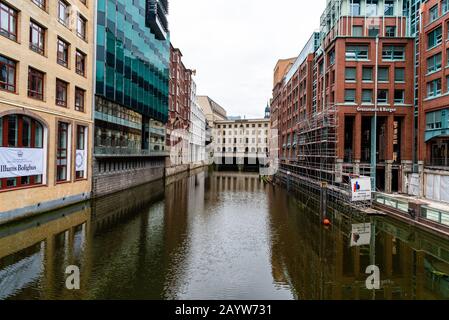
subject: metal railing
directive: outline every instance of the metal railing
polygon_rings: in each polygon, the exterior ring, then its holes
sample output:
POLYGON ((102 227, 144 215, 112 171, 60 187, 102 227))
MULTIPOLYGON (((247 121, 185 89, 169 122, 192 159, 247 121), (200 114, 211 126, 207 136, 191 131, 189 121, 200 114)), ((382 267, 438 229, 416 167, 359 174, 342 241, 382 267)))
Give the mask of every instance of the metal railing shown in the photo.
POLYGON ((425 206, 424 205, 421 209, 421 214, 422 218, 448 226, 449 226, 449 212, 432 208, 425 206))
POLYGON ((407 213, 409 212, 409 203, 406 201, 404 201, 390 197, 385 196, 376 194, 375 197, 375 202, 398 210, 402 212, 407 213))

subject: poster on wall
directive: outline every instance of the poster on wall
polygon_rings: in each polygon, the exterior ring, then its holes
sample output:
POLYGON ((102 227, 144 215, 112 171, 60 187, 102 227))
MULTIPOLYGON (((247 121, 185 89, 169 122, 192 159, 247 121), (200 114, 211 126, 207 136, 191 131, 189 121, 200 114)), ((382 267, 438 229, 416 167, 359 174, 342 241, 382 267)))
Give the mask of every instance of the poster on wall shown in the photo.
POLYGON ((0 147, 0 178, 12 178, 25 176, 40 175, 44 174, 44 149, 30 148, 10 148, 0 147))
POLYGON ((371 177, 361 177, 359 178, 352 178, 351 180, 351 184, 352 202, 363 201, 368 201, 372 199, 371 177))
POLYGON ((84 150, 76 150, 76 162, 75 160, 76 171, 86 171, 87 169, 87 158, 86 151, 84 150))

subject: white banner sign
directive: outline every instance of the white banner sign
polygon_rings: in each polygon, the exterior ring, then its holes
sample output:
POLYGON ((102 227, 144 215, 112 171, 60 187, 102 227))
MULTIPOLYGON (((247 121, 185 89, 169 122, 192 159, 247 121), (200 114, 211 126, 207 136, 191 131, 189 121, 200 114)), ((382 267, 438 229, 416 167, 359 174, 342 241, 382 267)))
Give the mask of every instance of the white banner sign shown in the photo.
POLYGON ((44 149, 24 148, 2 148, 0 150, 0 178, 10 178, 37 175, 42 175, 44 172, 44 149))
POLYGON ((371 184, 371 178, 369 177, 361 177, 359 178, 355 178, 351 179, 351 184, 352 200, 353 202, 362 201, 367 201, 371 200, 372 196, 371 191, 372 193, 371 184))
POLYGON ((350 247, 357 246, 369 245, 371 240, 371 224, 369 223, 366 223, 362 224, 352 224, 351 240, 350 247))
POLYGON ((87 159, 86 150, 76 150, 76 162, 75 160, 76 171, 86 171, 87 169, 87 159))

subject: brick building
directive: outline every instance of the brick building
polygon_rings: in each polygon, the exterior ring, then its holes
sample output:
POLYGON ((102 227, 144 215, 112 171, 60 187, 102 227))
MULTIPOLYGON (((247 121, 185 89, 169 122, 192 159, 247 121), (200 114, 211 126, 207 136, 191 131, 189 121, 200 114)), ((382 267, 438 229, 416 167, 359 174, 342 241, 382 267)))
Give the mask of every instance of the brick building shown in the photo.
POLYGON ((189 143, 188 134, 190 126, 190 121, 192 98, 191 92, 192 90, 192 81, 193 71, 185 67, 182 61, 182 54, 180 50, 170 45, 170 69, 169 92, 169 120, 167 126, 167 144, 170 148, 171 154, 169 166, 175 166, 188 164, 189 160, 189 143), (182 134, 183 131, 186 135, 182 134))
POLYGON ((430 0, 421 5, 421 26, 418 32, 420 57, 418 74, 419 84, 419 105, 418 158, 420 162, 419 179, 421 186, 420 195, 435 200, 441 200, 449 202, 449 192, 446 191, 449 180, 449 72, 448 68, 449 64, 449 0, 430 0))
MULTIPOLYGON (((346 183, 352 175, 374 176, 371 164, 371 157, 376 156, 376 186, 378 190, 390 192, 403 190, 407 174, 411 170, 413 137, 413 87, 406 84, 406 79, 412 79, 414 74, 414 54, 413 39, 407 36, 407 21, 402 12, 404 1, 330 0, 321 18, 321 47, 306 58, 283 79, 282 99, 283 103, 279 115, 279 125, 282 132, 280 145, 283 168, 319 180, 324 180, 337 184, 346 183)), ((280 91, 275 85, 273 101, 280 91)))

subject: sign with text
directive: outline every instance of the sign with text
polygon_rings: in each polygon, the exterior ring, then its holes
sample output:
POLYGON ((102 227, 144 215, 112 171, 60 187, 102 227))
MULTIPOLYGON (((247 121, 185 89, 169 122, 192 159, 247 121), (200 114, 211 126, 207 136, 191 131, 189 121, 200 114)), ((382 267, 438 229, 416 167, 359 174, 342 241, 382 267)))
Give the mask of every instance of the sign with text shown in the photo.
POLYGON ((35 148, 6 148, 2 147, 0 150, 0 178, 10 178, 26 176, 41 175, 44 173, 44 150, 35 148))
POLYGON ((369 245, 371 240, 371 224, 369 223, 365 223, 361 224, 352 224, 351 241, 350 245, 351 247, 358 246, 369 245))
POLYGON ((352 202, 363 201, 368 201, 372 199, 372 194, 371 196, 372 191, 371 184, 371 178, 369 177, 362 177, 358 178, 352 178, 351 180, 351 184, 352 202))

